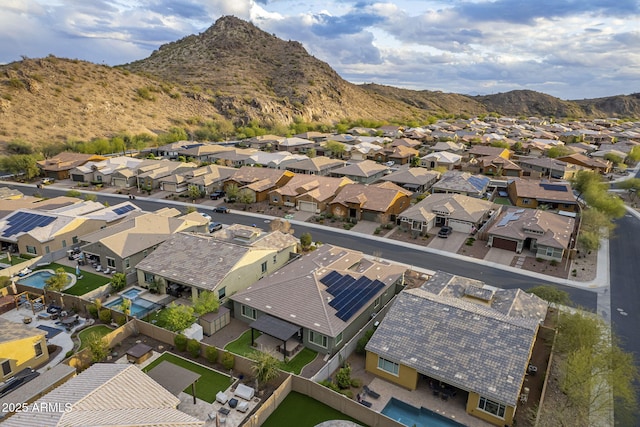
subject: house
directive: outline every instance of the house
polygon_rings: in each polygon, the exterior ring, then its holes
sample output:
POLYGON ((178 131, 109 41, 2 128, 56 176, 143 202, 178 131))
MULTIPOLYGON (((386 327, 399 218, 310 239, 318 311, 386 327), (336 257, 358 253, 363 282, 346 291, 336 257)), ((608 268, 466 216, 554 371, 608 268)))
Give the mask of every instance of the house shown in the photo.
POLYGON ((508 181, 507 188, 507 192, 511 203, 515 206, 534 209, 543 205, 554 210, 559 210, 575 212, 578 210, 578 203, 573 192, 570 184, 566 182, 553 182, 545 180, 512 179, 508 181))
POLYGON ((392 161, 396 164, 401 165, 411 163, 412 159, 419 154, 418 150, 409 146, 401 145, 393 146, 386 147, 379 151, 375 151, 369 158, 378 162, 383 162, 392 161))
POLYGON ((523 176, 534 178, 543 178, 565 180, 570 180, 578 171, 583 169, 582 167, 555 159, 549 158, 525 157, 521 157, 518 162, 523 172, 523 176))
POLYGON ((155 189, 159 189, 162 180, 174 174, 179 174, 198 167, 197 164, 189 162, 179 162, 167 160, 160 160, 138 166, 136 177, 137 187, 140 189, 150 190, 155 189))
POLYGON ((173 155, 169 158, 176 160, 181 156, 195 162, 216 162, 224 153, 235 152, 235 148, 232 146, 225 146, 217 144, 199 143, 190 143, 192 144, 184 145, 177 150, 175 155, 173 155))
POLYGON ((333 171, 344 166, 345 165, 345 161, 338 159, 332 159, 328 157, 318 156, 319 157, 308 158, 289 164, 286 168, 287 170, 297 174, 315 175, 322 176, 328 176, 333 171))
POLYGON ((414 231, 424 235, 434 227, 450 226, 455 232, 472 233, 478 230, 499 208, 492 202, 459 194, 436 193, 428 196, 403 212, 399 216, 400 225, 405 229, 414 231))
POLYGON ((478 173, 486 175, 497 176, 520 177, 522 174, 522 168, 516 163, 510 160, 500 156, 486 156, 480 157, 471 158, 462 168, 463 171, 467 171, 473 173, 478 173))
POLYGON ((86 257, 102 266, 127 275, 128 282, 133 282, 137 277, 135 271, 136 265, 151 253, 162 243, 176 233, 183 231, 206 230, 207 221, 202 216, 197 214, 180 218, 171 217, 158 213, 139 212, 138 214, 119 223, 82 236, 80 240, 80 245, 86 257))
POLYGON ((25 209, 43 212, 57 209, 63 207, 84 202, 82 200, 74 197, 60 196, 44 199, 37 197, 25 195, 19 198, 3 199, 0 204, 0 219, 5 217, 20 209, 25 209))
POLYGON ((439 181, 432 186, 432 193, 450 193, 461 194, 473 197, 482 198, 487 194, 490 181, 489 177, 481 175, 473 175, 467 172, 453 171, 446 171, 441 177, 439 181))
POLYGON ((447 170, 451 170, 461 165, 461 161, 462 157, 461 155, 446 151, 436 151, 421 157, 420 162, 420 166, 430 169, 440 168, 444 168, 447 170))
POLYGON ((220 166, 212 164, 209 165, 184 171, 164 177, 160 181, 160 190, 178 194, 187 191, 190 186, 196 186, 201 194, 207 195, 222 188, 224 181, 236 172, 235 168, 220 166))
POLYGON ((398 187, 394 188, 385 188, 386 183, 372 185, 352 184, 344 185, 329 205, 329 210, 331 214, 339 218, 347 219, 356 221, 363 220, 378 222, 384 224, 394 220, 402 212, 410 206, 410 200, 411 192, 398 187))
POLYGON ((106 157, 100 155, 69 152, 62 152, 53 157, 36 162, 43 176, 59 180, 69 179, 71 170, 76 167, 92 161, 99 161, 106 160, 106 157))
POLYGON ((381 261, 370 260, 360 252, 326 244, 316 250, 301 257, 231 297, 236 318, 250 324, 252 328, 276 338, 276 350, 282 352, 300 345, 307 347, 322 354, 333 355, 349 341, 403 286, 406 267, 381 261), (270 328, 264 326, 275 325, 270 328))
POLYGON ((47 362, 49 358, 46 339, 46 332, 42 330, 13 322, 0 318, 0 364, 2 368, 2 376, 0 379, 3 382, 8 380, 21 371, 26 368, 36 369, 47 362))
POLYGON ((366 370, 383 379, 414 391, 422 381, 433 385, 444 385, 446 390, 459 390, 458 396, 466 397, 466 412, 500 427, 512 425, 519 400, 526 387, 525 378, 540 325, 546 315, 547 303, 534 295, 527 294, 519 290, 502 290, 479 281, 457 277, 446 273, 437 272, 424 286, 401 292, 366 346, 366 370))
POLYGON ((473 145, 467 152, 467 154, 470 159, 475 158, 491 156, 492 157, 501 157, 505 159, 511 159, 511 151, 505 148, 481 145, 473 145))
POLYGON ((252 155, 245 161, 245 165, 250 166, 254 166, 258 165, 264 167, 274 169, 285 169, 289 165, 297 162, 301 160, 307 159, 307 156, 299 154, 292 154, 288 152, 267 152, 259 151, 252 155))
POLYGON ((594 158, 589 157, 583 154, 576 153, 569 155, 556 158, 558 160, 577 165, 601 174, 606 174, 611 171, 612 163, 606 160, 594 158))
POLYGON ((451 141, 438 141, 437 143, 430 147, 430 150, 434 152, 443 152, 458 153, 462 153, 466 149, 466 145, 462 143, 451 141))
POLYGON ((253 137, 242 141, 241 144, 243 146, 249 146, 249 147, 262 150, 263 149, 268 150, 272 149, 286 138, 282 136, 267 134, 269 135, 262 135, 253 137))
POLYGON ((567 252, 574 247, 576 231, 576 220, 571 217, 536 209, 525 209, 509 208, 504 211, 487 231, 488 235, 488 246, 504 249, 521 253, 526 249, 532 251, 536 258, 558 261, 562 261, 567 252))
POLYGON ((159 427, 182 426, 189 427, 204 426, 205 422, 200 420, 177 409, 181 400, 137 367, 130 364, 99 363, 93 365, 84 371, 35 401, 29 408, 43 408, 39 410, 20 411, 9 417, 2 425, 8 427, 39 426, 80 427, 94 425, 115 425, 137 427, 153 425, 159 427))
POLYGON ((219 165, 231 167, 239 167, 244 166, 248 162, 252 155, 256 154, 258 151, 255 149, 250 148, 244 149, 237 148, 233 148, 230 150, 222 151, 217 153, 211 157, 211 161, 219 165))
POLYGON ((405 189, 415 193, 421 193, 429 190, 434 183, 439 179, 441 173, 418 167, 400 170, 399 170, 383 177, 381 181, 392 182, 405 189))
POLYGON ((389 167, 370 160, 363 160, 365 161, 349 164, 343 167, 332 170, 331 176, 338 177, 346 177, 357 183, 364 184, 370 184, 375 182, 382 178, 389 170, 389 167))
POLYGON ((239 169, 230 177, 225 181, 224 185, 225 191, 228 191, 229 186, 234 185, 241 189, 247 188, 256 194, 255 198, 256 202, 267 200, 269 192, 273 190, 281 187, 287 183, 294 175, 291 171, 273 169, 250 167, 244 166, 239 169))
POLYGON ((192 299, 196 301, 199 291, 214 291, 222 302, 228 296, 246 288, 260 279, 277 270, 289 261, 291 254, 297 251, 297 238, 279 231, 266 232, 256 227, 234 224, 211 235, 196 234, 180 232, 175 234, 162 243, 136 266, 139 284, 144 287, 157 287, 157 291, 163 294, 175 287, 185 287, 191 290, 192 299))
POLYGON ((310 149, 315 147, 316 142, 311 140, 297 137, 289 137, 279 142, 277 146, 277 151, 287 151, 291 153, 300 153, 305 154, 310 149))
POLYGON ((383 148, 381 145, 369 142, 360 142, 355 144, 348 149, 349 155, 351 160, 358 161, 363 161, 371 157, 373 157, 375 152, 383 150, 383 148))
POLYGON ((294 207, 300 211, 317 213, 325 211, 328 207, 328 204, 340 190, 345 185, 354 183, 349 178, 339 178, 309 175, 296 175, 285 185, 277 189, 273 190, 269 193, 269 204, 275 206, 294 207))
MULTIPOLYGON (((123 186, 114 184, 113 179, 113 175, 115 171, 123 169, 135 170, 147 160, 124 156, 118 156, 116 157, 111 157, 101 161, 90 161, 82 165, 77 166, 70 170, 70 177, 73 182, 92 183, 99 183, 110 186, 123 186)), ((134 181, 131 186, 135 185, 134 181)))

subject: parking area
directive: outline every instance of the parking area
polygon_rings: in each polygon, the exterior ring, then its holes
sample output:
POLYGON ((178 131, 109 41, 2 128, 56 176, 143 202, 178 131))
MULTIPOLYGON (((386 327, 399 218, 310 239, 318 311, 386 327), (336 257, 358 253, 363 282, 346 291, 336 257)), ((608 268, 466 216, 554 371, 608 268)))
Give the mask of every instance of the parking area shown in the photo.
POLYGON ((429 232, 435 236, 429 240, 428 247, 431 249, 433 249, 456 253, 469 237, 469 233, 463 233, 454 231, 446 238, 441 238, 434 235, 438 232, 434 229, 429 232))

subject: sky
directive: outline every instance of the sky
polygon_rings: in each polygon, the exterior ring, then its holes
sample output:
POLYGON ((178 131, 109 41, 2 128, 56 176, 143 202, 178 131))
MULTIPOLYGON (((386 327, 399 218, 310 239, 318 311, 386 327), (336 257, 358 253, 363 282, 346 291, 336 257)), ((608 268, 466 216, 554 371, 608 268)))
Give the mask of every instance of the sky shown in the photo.
POLYGON ((374 83, 410 89, 481 95, 528 89, 569 100, 628 94, 640 92, 640 0, 400 0, 396 1, 304 0, 0 0, 0 64, 51 55, 110 65, 119 65, 148 57, 158 47, 186 36, 203 32, 221 16, 232 15, 251 22, 261 29, 282 39, 300 41, 309 53, 326 62, 344 79, 353 83, 374 83))

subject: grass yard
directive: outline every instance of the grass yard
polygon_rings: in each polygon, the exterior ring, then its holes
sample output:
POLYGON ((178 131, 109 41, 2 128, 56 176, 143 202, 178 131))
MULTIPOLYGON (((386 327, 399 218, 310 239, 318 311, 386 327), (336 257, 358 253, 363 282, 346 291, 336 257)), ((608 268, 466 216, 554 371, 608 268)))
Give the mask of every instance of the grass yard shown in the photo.
POLYGON ((509 198, 507 197, 497 197, 494 199, 494 203, 501 205, 512 206, 512 204, 509 198))
POLYGON ((356 423, 362 425, 360 422, 318 401, 300 393, 292 391, 288 395, 261 427, 313 427, 325 421, 332 420, 348 420, 356 423))
MULTIPOLYGON (((284 371, 291 372, 299 375, 303 367, 315 359, 318 353, 305 347, 300 353, 286 363, 281 363, 280 369, 284 371)), ((251 330, 247 330, 237 339, 227 344, 224 349, 231 352, 248 358, 252 358, 252 354, 257 350, 251 346, 251 330)), ((254 334, 254 340, 262 334, 256 331, 254 334)))
MULTIPOLYGON (((81 296, 106 284, 110 282, 110 278, 92 273, 86 270, 81 270, 83 278, 77 281, 75 285, 63 292, 70 295, 81 296)), ((51 269, 55 271, 59 268, 63 268, 68 273, 75 275, 75 268, 55 263, 52 263, 37 269, 51 269)))
MULTIPOLYGON (((196 384, 196 397, 209 403, 214 403, 216 394, 220 391, 224 391, 232 384, 229 376, 214 371, 206 367, 169 353, 165 353, 142 370, 147 373, 148 371, 163 361, 168 361, 182 367, 202 375, 196 384)), ((191 395, 191 385, 183 391, 191 395)))
POLYGON ((82 330, 78 333, 78 337, 80 341, 80 346, 78 350, 79 351, 83 350, 87 345, 87 339, 91 334, 96 333, 102 337, 108 334, 114 330, 106 325, 97 325, 82 330))

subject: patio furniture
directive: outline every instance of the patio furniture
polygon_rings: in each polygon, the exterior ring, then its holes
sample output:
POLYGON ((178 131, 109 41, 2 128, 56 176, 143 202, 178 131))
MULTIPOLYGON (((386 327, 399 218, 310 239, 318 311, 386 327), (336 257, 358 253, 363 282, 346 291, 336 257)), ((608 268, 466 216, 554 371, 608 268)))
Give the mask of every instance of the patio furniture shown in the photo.
POLYGON ((236 408, 239 412, 247 412, 249 408, 249 403, 245 401, 241 401, 243 402, 239 402, 236 408))
POLYGON ((227 395, 224 392, 220 391, 216 394, 216 401, 217 401, 222 404, 226 404, 229 399, 227 395))
POLYGON ((220 414, 227 415, 231 412, 230 409, 223 407, 218 410, 218 411, 220 414))
POLYGON ((370 408, 372 407, 372 403, 363 399, 362 399, 358 402, 361 404, 366 407, 370 408))
POLYGON ((29 317, 27 316, 23 318, 23 323, 26 324, 30 324, 32 321, 32 317, 29 317))
POLYGON ((228 403, 230 408, 234 409, 235 408, 237 407, 239 400, 235 398, 231 398, 228 403))
POLYGON ((108 267, 102 272, 105 274, 109 274, 111 273, 111 269, 108 267))
POLYGON ((99 272, 103 271, 102 270, 102 269, 101 265, 97 265, 96 267, 96 271, 99 272))
POLYGON ((380 397, 380 394, 376 392, 371 389, 366 385, 365 384, 363 388, 366 394, 366 395, 371 396, 371 397, 376 399, 380 397))
POLYGON ((241 398, 245 400, 250 400, 254 397, 255 391, 252 387, 247 386, 243 384, 239 384, 236 388, 234 395, 241 398))

